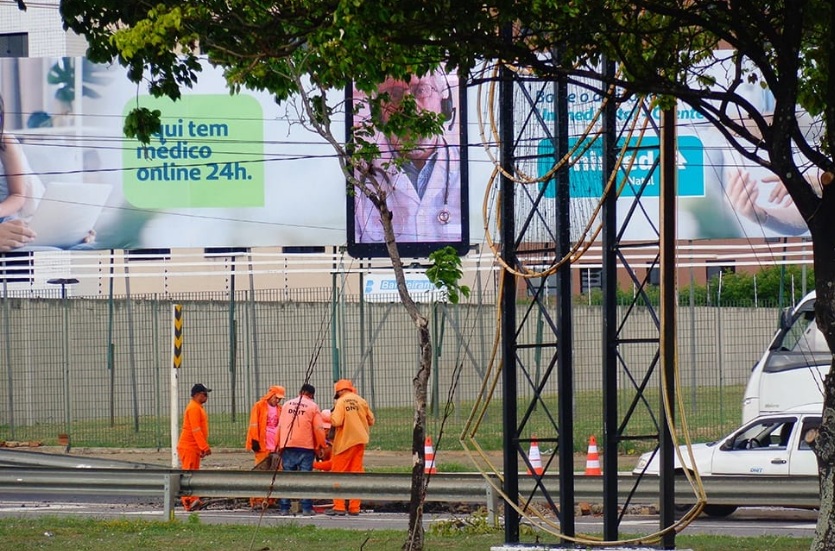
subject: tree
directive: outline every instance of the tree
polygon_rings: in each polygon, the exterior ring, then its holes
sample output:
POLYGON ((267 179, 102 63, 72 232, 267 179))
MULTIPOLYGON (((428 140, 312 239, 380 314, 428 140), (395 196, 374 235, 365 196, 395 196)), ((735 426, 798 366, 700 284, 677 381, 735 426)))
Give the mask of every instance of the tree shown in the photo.
MULTIPOLYGON (((817 322, 833 352, 835 344, 835 193, 829 185, 835 178, 835 81, 835 45, 830 37, 835 19, 835 9, 828 0, 709 0, 685 2, 678 0, 597 0, 520 2, 497 0, 488 5, 470 0, 419 2, 384 0, 357 2, 258 2, 235 0, 220 2, 163 2, 151 6, 140 2, 63 0, 62 13, 67 25, 90 39, 92 57, 101 60, 119 57, 137 81, 146 65, 152 68, 151 91, 176 97, 179 88, 196 79, 192 54, 198 43, 214 62, 225 67, 230 84, 266 88, 282 100, 299 87, 290 76, 297 70, 313 75, 315 83, 329 87, 353 76, 365 87, 390 74, 420 73, 441 60, 468 70, 482 59, 508 60, 542 78, 591 78, 616 87, 598 90, 621 102, 636 94, 654 95, 659 106, 670 107, 676 99, 690 107, 723 134, 741 156, 777 173, 809 229, 813 240, 817 322), (742 87, 752 82, 767 86, 774 96, 773 114, 763 114, 742 94, 742 87), (812 136, 797 117, 798 105, 810 113, 819 132, 812 136), (613 78, 601 73, 603 58, 618 63, 620 70, 613 78), (187 57, 176 57, 172 47, 176 44, 187 57), (725 73, 720 83, 716 71, 725 73)), ((821 513, 813 549, 835 549, 835 362, 825 382, 823 424, 814 444, 821 476, 821 513)))
MULTIPOLYGON (((218 2, 193 1, 156 3, 113 1, 86 2, 71 0, 60 4, 65 25, 88 39, 88 59, 97 62, 117 61, 127 68, 127 76, 136 83, 146 82, 151 95, 179 100, 182 87, 196 84, 202 66, 197 55, 206 54, 213 65, 222 67, 231 92, 245 88, 270 92, 278 102, 293 100, 300 111, 301 123, 327 140, 334 149, 351 194, 365 194, 379 214, 401 301, 416 327, 419 347, 419 367, 412 381, 415 406, 412 448, 414 457, 408 538, 403 547, 414 551, 424 548, 423 509, 426 485, 424 448, 427 390, 433 360, 428 321, 409 294, 383 182, 385 177, 379 168, 380 148, 372 138, 376 132, 397 137, 403 151, 418 147, 421 138, 441 134, 443 119, 439 114, 420 110, 412 96, 398 97, 396 110, 387 94, 374 94, 376 87, 388 77, 407 81, 412 75, 421 76, 438 67, 443 58, 436 47, 416 48, 361 33, 365 22, 342 13, 343 7, 319 2, 265 3, 238 0, 218 2), (333 132, 332 115, 351 108, 342 101, 329 100, 328 91, 343 88, 351 82, 365 94, 370 118, 352 128, 347 144, 333 132)), ((451 246, 431 253, 432 268, 426 274, 453 304, 470 291, 461 283, 461 260, 451 246)), ((126 115, 124 132, 146 144, 160 127, 162 113, 139 107, 126 115)), ((401 156, 387 163, 404 163, 401 156)), ((381 22, 387 13, 377 14, 381 22)))
MULTIPOLYGON (((835 42, 831 41, 835 7, 827 0, 761 1, 590 0, 577 2, 532 2, 497 8, 497 26, 514 25, 515 39, 509 43, 460 22, 443 31, 436 28, 434 45, 447 45, 453 58, 465 63, 473 53, 489 58, 505 59, 533 70, 539 77, 590 76, 617 86, 618 101, 634 94, 653 94, 660 106, 671 106, 676 99, 693 109, 719 130, 741 156, 777 174, 810 231, 813 244, 817 322, 831 351, 835 352, 835 194, 832 183, 835 178, 835 42), (743 86, 750 83, 766 86, 774 95, 773 113, 763 113, 742 94, 743 86), (617 77, 609 78, 598 69, 603 58, 616 62, 621 70, 617 77), (798 115, 799 106, 814 120, 805 124, 798 115), (723 74, 724 84, 716 80, 717 70, 723 74), (541 52, 559 52, 560 56, 546 56, 541 52)), ((812 549, 835 550, 835 361, 824 383, 823 424, 813 444, 819 465, 821 497, 819 521, 812 549)))

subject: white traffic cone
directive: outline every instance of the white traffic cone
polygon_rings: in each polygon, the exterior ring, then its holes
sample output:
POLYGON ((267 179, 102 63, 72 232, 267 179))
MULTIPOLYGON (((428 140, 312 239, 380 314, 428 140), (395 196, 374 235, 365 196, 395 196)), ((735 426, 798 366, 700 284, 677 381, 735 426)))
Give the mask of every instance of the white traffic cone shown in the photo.
POLYGON ((425 451, 425 474, 436 474, 437 470, 435 466, 435 453, 433 448, 432 443, 431 437, 427 436, 425 440, 424 453, 425 451))
POLYGON ((533 469, 533 473, 530 467, 527 471, 527 474, 532 474, 543 475, 543 470, 541 456, 537 440, 533 436, 531 443, 529 454, 530 463, 533 469))
POLYGON ((602 474, 597 447, 596 439, 594 435, 590 436, 588 450, 585 475, 594 476, 598 476, 602 474))

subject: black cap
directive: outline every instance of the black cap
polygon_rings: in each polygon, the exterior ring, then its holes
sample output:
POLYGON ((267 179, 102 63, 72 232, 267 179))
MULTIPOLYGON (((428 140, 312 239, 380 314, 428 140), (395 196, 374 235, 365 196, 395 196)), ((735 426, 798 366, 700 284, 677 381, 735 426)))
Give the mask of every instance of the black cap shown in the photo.
POLYGON ((193 396, 200 393, 207 393, 212 391, 212 389, 208 388, 204 385, 202 383, 198 383, 193 386, 191 390, 191 396, 193 396))
POLYGON ((310 396, 315 396, 315 387, 308 383, 304 383, 300 389, 300 393, 306 393, 312 395, 310 396))

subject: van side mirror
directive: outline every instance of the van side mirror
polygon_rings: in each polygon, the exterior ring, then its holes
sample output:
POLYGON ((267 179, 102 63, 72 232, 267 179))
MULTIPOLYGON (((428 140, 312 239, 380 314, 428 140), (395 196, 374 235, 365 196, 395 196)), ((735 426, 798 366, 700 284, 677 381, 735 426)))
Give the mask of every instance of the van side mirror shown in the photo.
POLYGON ((781 312, 779 324, 781 330, 785 330, 792 326, 792 308, 784 308, 781 312))

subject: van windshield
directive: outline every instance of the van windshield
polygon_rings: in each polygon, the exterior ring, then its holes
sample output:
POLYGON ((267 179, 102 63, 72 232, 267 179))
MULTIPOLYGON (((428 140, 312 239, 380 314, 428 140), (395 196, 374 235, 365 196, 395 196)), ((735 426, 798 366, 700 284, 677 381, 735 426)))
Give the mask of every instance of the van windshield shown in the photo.
POLYGON ((818 329, 815 320, 814 303, 811 301, 806 304, 792 317, 791 324, 780 332, 772 349, 805 353, 828 352, 828 348, 822 334, 818 329))

